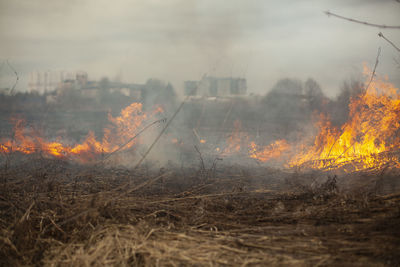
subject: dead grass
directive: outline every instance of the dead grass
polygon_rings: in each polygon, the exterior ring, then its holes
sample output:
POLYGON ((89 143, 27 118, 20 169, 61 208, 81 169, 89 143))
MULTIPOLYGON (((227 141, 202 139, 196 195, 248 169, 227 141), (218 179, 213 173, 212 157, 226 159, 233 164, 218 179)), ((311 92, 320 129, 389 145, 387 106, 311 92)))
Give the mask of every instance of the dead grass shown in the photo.
POLYGON ((300 266, 353 265, 360 266, 373 265, 380 266, 400 264, 400 196, 398 189, 398 173, 394 170, 381 175, 377 173, 361 173, 335 176, 322 173, 291 173, 265 168, 248 169, 237 166, 221 167, 207 181, 196 176, 195 170, 164 170, 149 172, 144 168, 136 170, 96 168, 88 166, 71 165, 65 162, 41 159, 41 161, 27 161, 11 166, 1 173, 0 200, 0 266, 36 265, 55 266, 174 266, 191 265, 202 266, 237 265, 244 266, 261 265, 278 266, 287 265, 300 266))

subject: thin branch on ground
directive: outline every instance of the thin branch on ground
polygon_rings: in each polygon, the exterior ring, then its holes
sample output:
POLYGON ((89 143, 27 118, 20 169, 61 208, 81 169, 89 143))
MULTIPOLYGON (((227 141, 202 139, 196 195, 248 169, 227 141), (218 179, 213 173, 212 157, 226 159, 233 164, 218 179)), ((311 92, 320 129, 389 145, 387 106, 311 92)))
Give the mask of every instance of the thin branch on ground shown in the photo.
POLYGON ((203 173, 205 170, 205 166, 203 158, 201 153, 196 145, 194 147, 197 152, 199 155, 199 156, 201 163, 201 167, 203 173))
POLYGON ((375 27, 383 29, 400 29, 400 26, 393 26, 381 24, 376 24, 368 22, 358 20, 346 17, 333 13, 329 11, 325 11, 324 13, 329 16, 331 16, 345 20, 356 23, 361 24, 368 26, 375 27))

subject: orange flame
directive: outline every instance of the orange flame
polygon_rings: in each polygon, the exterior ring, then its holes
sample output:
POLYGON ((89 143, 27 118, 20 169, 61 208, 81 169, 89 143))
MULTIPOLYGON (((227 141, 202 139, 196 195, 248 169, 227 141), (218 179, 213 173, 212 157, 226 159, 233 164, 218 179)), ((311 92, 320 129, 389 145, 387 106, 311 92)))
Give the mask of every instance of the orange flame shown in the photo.
MULTIPOLYGON (((349 117, 350 119, 342 126, 341 130, 334 129, 327 118, 322 117, 318 124, 319 132, 315 139, 313 146, 306 149, 303 153, 298 156, 293 158, 289 165, 299 165, 310 162, 312 168, 326 168, 328 169, 340 167, 351 163, 354 170, 369 168, 378 168, 390 162, 400 167, 398 157, 386 153, 400 149, 400 103, 399 90, 386 80, 388 78, 376 77, 370 84, 366 91, 357 97, 352 99, 349 106, 350 110, 349 117)), ((371 78, 371 70, 364 66, 364 75, 371 78)))
MULTIPOLYGON (((234 129, 232 133, 227 140, 227 147, 223 150, 222 154, 224 155, 228 155, 236 153, 239 153, 243 147, 243 143, 247 143, 248 139, 248 138, 247 134, 242 131, 242 125, 240 121, 235 119, 234 124, 234 129)), ((219 147, 218 150, 219 152, 219 147)))
POLYGON ((259 150, 256 144, 253 142, 250 143, 250 147, 249 156, 262 162, 266 162, 272 159, 275 159, 281 157, 283 153, 289 150, 290 149, 290 145, 285 141, 287 140, 278 140, 273 143, 259 150))
MULTIPOLYGON (((316 124, 318 131, 313 144, 309 146, 303 144, 293 147, 296 152, 289 161, 288 167, 303 166, 320 169, 330 169, 343 167, 348 170, 347 166, 352 166, 351 170, 358 170, 368 168, 377 169, 389 163, 400 168, 399 155, 394 155, 400 148, 400 101, 399 90, 392 84, 388 82, 386 77, 375 77, 365 92, 356 97, 351 99, 349 107, 349 120, 339 129, 333 127, 328 117, 321 115, 319 120, 316 124)), ((251 143, 249 156, 263 162, 273 158, 279 157, 290 147, 285 141, 281 140, 266 147, 259 151, 255 144, 251 143)), ((367 78, 367 85, 370 81, 371 70, 364 66, 364 74, 367 78)))
MULTIPOLYGON (((142 111, 142 104, 138 103, 133 103, 122 110, 120 116, 114 118, 110 113, 108 117, 110 124, 104 130, 104 135, 102 141, 97 141, 94 133, 90 131, 84 142, 73 146, 64 145, 58 142, 49 142, 40 137, 31 130, 26 128, 23 120, 16 120, 14 124, 14 138, 3 142, 0 146, 0 152, 5 153, 9 153, 17 151, 26 154, 30 154, 38 152, 57 157, 77 156, 80 160, 85 161, 95 159, 97 154, 110 153, 119 148, 119 146, 126 143, 136 134, 138 129, 145 120, 150 116, 142 111)), ((126 145, 125 149, 131 148, 138 142, 136 138, 126 145)), ((151 114, 152 116, 163 111, 160 107, 151 114)))

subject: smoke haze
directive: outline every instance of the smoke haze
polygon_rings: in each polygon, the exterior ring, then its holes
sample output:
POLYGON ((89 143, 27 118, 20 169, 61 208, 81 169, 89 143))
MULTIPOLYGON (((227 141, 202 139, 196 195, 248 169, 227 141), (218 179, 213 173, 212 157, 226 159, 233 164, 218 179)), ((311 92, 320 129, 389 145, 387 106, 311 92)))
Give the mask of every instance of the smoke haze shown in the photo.
MULTIPOLYGON (((28 73, 34 70, 86 70, 93 80, 107 75, 112 79, 118 75, 123 81, 144 83, 148 78, 155 77, 172 82, 179 93, 184 80, 198 79, 205 73, 224 76, 246 76, 250 93, 264 94, 281 78, 287 77, 305 80, 309 77, 315 78, 321 85, 325 93, 330 96, 336 95, 343 80, 359 75, 363 62, 374 64, 378 46, 382 46, 382 54, 378 71, 389 75, 392 82, 399 85, 398 69, 393 59, 400 56, 386 41, 376 35, 381 30, 333 18, 329 18, 322 12, 327 10, 346 16, 379 24, 400 25, 400 4, 393 0, 379 1, 295 1, 291 0, 279 1, 241 0, 224 1, 162 0, 140 1, 114 0, 57 1, 45 0, 30 1, 14 0, 0 0, 0 60, 10 60, 22 78, 16 89, 25 91, 28 80, 28 73)), ((12 73, 4 67, 1 71, 1 88, 10 87, 12 73)), ((384 34, 395 43, 400 44, 399 31, 385 29, 384 34)))

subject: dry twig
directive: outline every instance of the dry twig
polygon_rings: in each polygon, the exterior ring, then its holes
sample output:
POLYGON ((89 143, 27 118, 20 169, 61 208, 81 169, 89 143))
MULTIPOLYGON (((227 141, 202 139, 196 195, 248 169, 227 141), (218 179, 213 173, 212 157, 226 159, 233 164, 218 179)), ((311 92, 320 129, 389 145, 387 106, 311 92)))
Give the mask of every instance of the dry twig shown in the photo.
MULTIPOLYGON (((372 74, 369 82, 364 92, 364 94, 367 93, 368 90, 372 82, 374 77, 375 77, 376 69, 379 63, 379 59, 381 51, 381 49, 379 46, 377 56, 376 55, 376 60, 372 74)), ((343 129, 341 133, 337 138, 336 138, 334 143, 332 145, 327 156, 328 159, 329 157, 331 152, 338 139, 343 133, 343 129)), ((335 162, 350 148, 355 144, 355 140, 346 150, 335 159, 331 165, 335 162)), ((366 132, 365 134, 372 128, 370 127, 366 132)), ((327 167, 329 167, 328 165, 327 167)))
POLYGON ((378 36, 384 39, 385 40, 390 44, 399 52, 400 52, 400 48, 395 45, 395 44, 382 34, 382 32, 380 32, 379 31, 378 36))
POLYGON ((380 28, 387 29, 400 29, 400 26, 390 26, 382 24, 376 24, 367 22, 354 19, 346 17, 333 13, 329 11, 325 11, 324 13, 329 16, 331 16, 342 19, 352 22, 362 24, 368 26, 380 28))
MULTIPOLYGON (((184 100, 182 101, 180 105, 162 130, 145 153, 144 153, 142 157, 139 161, 134 168, 135 169, 137 169, 145 159, 147 156, 151 151, 161 137, 168 128, 179 112, 180 112, 184 105, 189 99, 191 94, 188 94, 184 100)), ((195 88, 194 87, 193 91, 197 90, 197 89, 200 85, 200 84, 195 88)))
POLYGON ((8 65, 13 71, 16 77, 15 83, 14 84, 11 90, 10 89, 10 94, 13 94, 15 88, 19 80, 19 76, 17 72, 12 66, 9 62, 8 60, 6 61, 8 65))
POLYGON ((201 153, 196 145, 194 147, 197 152, 199 155, 199 156, 201 163, 201 171, 204 172, 205 172, 205 164, 201 153))
POLYGON ((116 153, 121 150, 135 139, 147 129, 154 125, 158 123, 162 123, 166 121, 166 118, 162 118, 164 119, 157 120, 150 124, 145 127, 131 138, 125 143, 112 152, 105 156, 101 161, 102 162, 110 157, 116 153))

